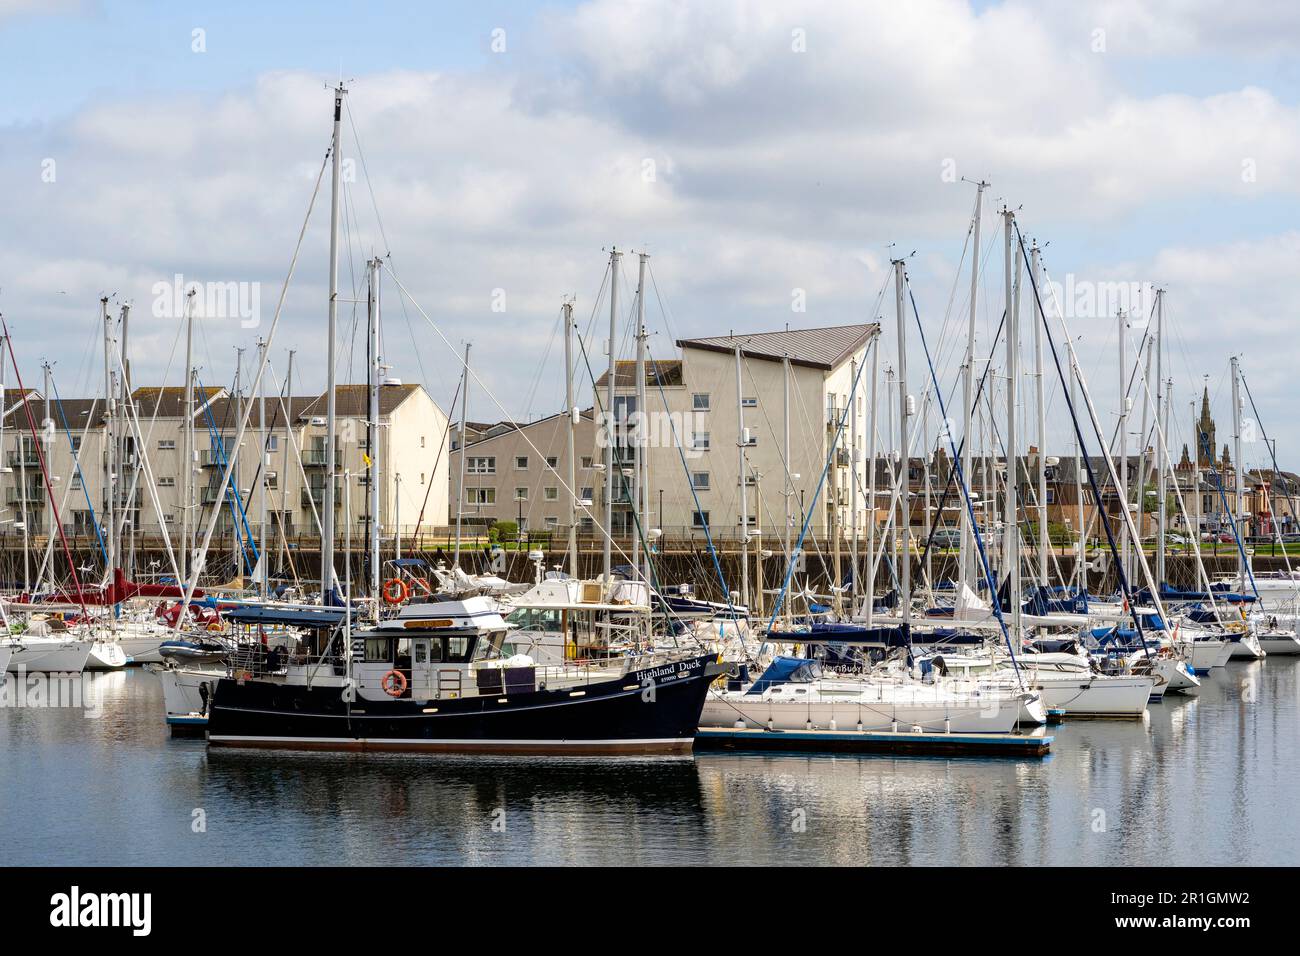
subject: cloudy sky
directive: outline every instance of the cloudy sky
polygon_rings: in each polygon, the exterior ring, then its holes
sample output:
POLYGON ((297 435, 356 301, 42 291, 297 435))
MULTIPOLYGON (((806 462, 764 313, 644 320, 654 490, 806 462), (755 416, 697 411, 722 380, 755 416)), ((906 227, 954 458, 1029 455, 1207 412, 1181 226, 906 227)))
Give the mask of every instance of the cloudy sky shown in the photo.
MULTIPOLYGON (((892 304, 878 304, 891 256, 908 255, 908 271, 946 388, 953 382, 968 302, 963 251, 978 179, 986 179, 978 349, 987 354, 1003 297, 999 207, 1006 202, 1044 251, 1103 415, 1115 409, 1117 329, 1110 307, 1093 305, 1093 290, 1167 288, 1168 358, 1179 420, 1205 384, 1228 433, 1228 355, 1239 352, 1265 427, 1292 468, 1300 465, 1300 425, 1293 424, 1297 325, 1292 283, 1300 263, 1300 7, 1293 3, 1222 3, 1188 0, 966 3, 955 0, 778 2, 593 0, 581 3, 165 4, 0 0, 0 56, 7 82, 0 108, 0 301, 28 385, 49 358, 64 397, 100 388, 98 297, 133 305, 130 347, 137 381, 180 383, 179 320, 160 282, 236 283, 259 303, 257 327, 236 313, 203 318, 196 352, 204 382, 229 383, 236 352, 267 333, 330 135, 331 84, 346 78, 343 297, 355 297, 366 257, 381 254, 412 298, 385 284, 385 350, 396 376, 424 383, 444 406, 455 388, 456 350, 469 340, 478 376, 472 418, 529 417, 557 410, 563 391, 556 317, 566 294, 598 354, 607 320, 597 316, 608 247, 649 252, 657 294, 648 306, 652 354, 670 356, 676 337, 884 320, 893 351, 892 304)), ((328 189, 316 203, 271 352, 279 376, 293 347, 298 382, 324 385, 328 189)), ((358 379, 363 361, 352 303, 340 306, 340 380, 358 379)), ((623 259, 624 306, 637 260, 623 259)), ((914 379, 925 369, 919 347, 910 352, 914 379)))

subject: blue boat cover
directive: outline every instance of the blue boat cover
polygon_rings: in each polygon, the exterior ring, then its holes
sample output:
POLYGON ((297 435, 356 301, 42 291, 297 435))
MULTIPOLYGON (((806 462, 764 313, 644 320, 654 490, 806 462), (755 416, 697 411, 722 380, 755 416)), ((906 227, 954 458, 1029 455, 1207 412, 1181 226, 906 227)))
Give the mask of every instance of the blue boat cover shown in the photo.
POLYGON ((820 675, 820 669, 815 661, 809 659, 786 656, 777 656, 763 673, 746 692, 747 695, 761 695, 768 687, 787 682, 808 683, 820 675))

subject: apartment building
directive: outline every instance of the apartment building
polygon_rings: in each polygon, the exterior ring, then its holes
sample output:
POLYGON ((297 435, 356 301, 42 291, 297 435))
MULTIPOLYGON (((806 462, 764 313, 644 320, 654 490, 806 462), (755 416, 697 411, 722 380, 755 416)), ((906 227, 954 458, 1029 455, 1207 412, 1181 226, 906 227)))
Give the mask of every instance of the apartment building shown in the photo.
MULTIPOLYGON (((464 498, 459 493, 462 450, 457 440, 451 452, 448 523, 455 524, 457 501, 461 502, 463 523, 477 528, 500 521, 516 521, 522 530, 543 531, 570 527, 570 499, 566 491, 568 415, 560 413, 529 423, 466 424, 464 498)), ((592 502, 594 467, 600 460, 595 444, 595 426, 591 408, 580 412, 575 432, 575 487, 582 502, 592 502)), ((579 507, 578 528, 589 533, 595 529, 589 513, 595 509, 590 504, 579 507)))
POLYGON ((108 512, 107 485, 108 445, 113 445, 117 492, 112 507, 121 525, 156 535, 164 522, 174 539, 184 523, 204 530, 214 509, 218 511, 217 534, 255 530, 260 512, 259 483, 265 487, 269 523, 286 537, 317 536, 326 480, 332 471, 335 484, 335 523, 341 534, 350 515, 353 534, 363 539, 372 518, 368 485, 377 462, 381 482, 378 515, 381 534, 392 535, 398 524, 413 529, 423 511, 426 525, 440 524, 447 511, 448 418, 420 385, 392 384, 380 389, 377 449, 369 447, 367 387, 361 384, 336 387, 336 449, 332 464, 326 456, 326 394, 266 399, 264 422, 260 402, 219 389, 194 389, 192 491, 186 495, 186 407, 183 387, 137 388, 132 392, 132 425, 119 410, 109 439, 102 399, 45 400, 38 390, 4 392, 0 521, 42 536, 53 519, 41 473, 42 457, 49 471, 60 520, 68 533, 93 534, 108 512), (222 472, 233 458, 232 489, 221 495, 222 472), (237 424, 250 403, 249 425, 236 448, 237 424), (265 460, 257 453, 265 435, 265 460))
MULTIPOLYGON (((846 417, 855 369, 860 367, 880 329, 875 323, 822 328, 753 333, 677 340, 681 358, 646 362, 646 409, 638 410, 635 362, 617 361, 611 434, 617 451, 612 525, 615 534, 627 534, 638 493, 634 479, 637 430, 643 428, 649 476, 650 527, 659 527, 668 535, 702 534, 705 525, 716 538, 737 538, 742 525, 741 450, 749 530, 779 535, 812 505, 827 459, 832 463, 813 514, 812 532, 824 535, 830 527, 850 530, 850 490, 854 460, 861 466, 870 406, 861 393, 846 417), (851 453, 852 422, 856 418, 857 456, 851 453), (785 431, 790 432, 789 467, 785 464, 785 431), (846 426, 836 438, 841 419, 846 426)), ((598 471, 594 479, 596 515, 603 518, 605 476, 598 471)), ((597 408, 605 403, 608 371, 595 384, 597 408)), ((859 527, 873 518, 860 498, 859 527)))

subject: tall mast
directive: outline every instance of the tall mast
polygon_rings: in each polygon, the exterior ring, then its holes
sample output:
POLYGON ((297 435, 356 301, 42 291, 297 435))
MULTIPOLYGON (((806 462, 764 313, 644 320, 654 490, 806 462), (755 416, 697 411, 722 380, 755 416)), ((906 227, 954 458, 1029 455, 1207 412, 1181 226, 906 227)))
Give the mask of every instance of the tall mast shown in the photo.
MULTIPOLYGON (((44 361, 43 368, 44 418, 42 425, 42 434, 41 441, 44 446, 44 456, 47 463, 51 461, 54 431, 51 404, 51 367, 49 361, 44 361)), ((55 531, 53 509, 53 488, 50 488, 51 507, 46 508, 46 527, 47 547, 43 566, 48 569, 51 583, 55 581, 53 564, 54 552, 54 537, 55 531)), ((0 395, 4 391, 0 385, 0 395)), ((0 408, 0 416, 4 413, 0 408)))
MULTIPOLYGON (((1043 317, 1040 297, 1036 294, 1031 307, 1034 329, 1036 406, 1037 417, 1036 430, 1038 453, 1037 486, 1038 536, 1038 584, 1044 587, 1048 585, 1048 556, 1050 544, 1048 521, 1046 462, 1046 411, 1043 340, 1043 317)), ((1041 252, 1035 240, 1031 252, 1032 285, 1035 290, 1041 289, 1041 252)))
POLYGON ((191 519, 193 511, 195 459, 194 432, 193 360, 193 308, 195 289, 191 288, 186 295, 185 319, 186 327, 186 345, 184 401, 182 489, 181 542, 179 558, 179 569, 182 583, 188 582, 192 555, 191 536, 191 519))
MULTIPOLYGON (((1074 473, 1078 531, 1079 536, 1077 544, 1075 569, 1081 594, 1087 594, 1087 578, 1085 562, 1086 536, 1086 521, 1083 494, 1083 472, 1082 448, 1077 430, 1072 429, 1074 433, 1074 473)), ((1072 408, 1077 409, 1076 397, 1076 382, 1078 371, 1072 351, 1071 353, 1071 375, 1069 384, 1070 402, 1072 408)))
POLYGON ((604 504, 603 577, 606 588, 610 586, 612 569, 613 497, 615 493, 614 456, 615 427, 614 410, 616 379, 619 264, 622 254, 615 249, 610 252, 610 312, 608 350, 608 366, 605 415, 605 500, 604 504))
MULTIPOLYGON (((1238 356, 1232 355, 1231 360, 1234 456, 1233 466, 1234 504, 1234 519, 1237 525, 1237 533, 1244 542, 1246 532, 1242 525, 1244 513, 1244 495, 1241 423, 1242 404, 1240 393, 1240 377, 1238 356)), ((1238 570, 1238 591, 1244 591, 1246 584, 1247 567, 1243 557, 1244 546, 1239 546, 1236 550, 1238 570)), ((1226 467, 1221 470, 1226 473, 1226 467)))
MULTIPOLYGON (((234 566, 241 577, 246 564, 240 516, 237 509, 244 505, 238 504, 231 522, 232 531, 231 540, 234 566)), ((225 436, 220 436, 227 460, 233 463, 231 474, 231 487, 234 491, 237 504, 242 500, 239 483, 240 468, 243 464, 242 456, 232 440, 229 447, 226 447, 225 436)), ((234 381, 234 401, 235 411, 234 420, 237 430, 243 419, 242 370, 242 356, 245 348, 236 347, 236 365, 234 381)), ((214 508, 218 510, 222 507, 222 502, 214 502, 214 508)))
POLYGON ((572 302, 566 300, 562 307, 565 329, 564 341, 566 377, 565 382, 565 406, 568 419, 566 431, 566 460, 569 509, 568 547, 569 573, 575 578, 579 577, 577 544, 578 496, 576 485, 576 434, 580 413, 574 402, 573 373, 573 335, 572 302))
POLYGON ((872 626, 874 611, 875 564, 876 516, 877 425, 879 354, 879 331, 871 341, 871 373, 868 412, 867 435, 867 482, 866 486, 867 508, 867 532, 865 565, 868 575, 865 597, 865 608, 867 627, 872 626))
POLYGON ((902 614, 904 639, 910 639, 911 613, 911 551, 909 538, 911 514, 909 494, 909 420, 910 416, 906 358, 906 324, 904 316, 904 260, 898 259, 893 261, 895 277, 896 309, 898 351, 898 378, 901 508, 900 528, 901 540, 899 565, 901 590, 900 603, 902 614))
POLYGON ((101 304, 104 333, 105 454, 106 538, 107 575, 111 580, 117 561, 115 538, 116 525, 114 495, 114 476, 115 458, 114 451, 115 431, 113 425, 114 404, 111 366, 112 334, 112 321, 108 308, 108 297, 101 297, 101 304))
POLYGON ((331 155, 332 163, 329 274, 326 411, 327 431, 325 443, 326 475, 323 491, 323 505, 321 519, 321 591, 324 600, 332 592, 334 579, 334 516, 335 496, 334 485, 336 406, 336 355, 338 276, 338 240, 340 207, 341 139, 341 113, 343 98, 347 91, 341 82, 335 90, 331 155))
POLYGON ((464 365, 461 395, 460 444, 460 462, 457 498, 456 531, 453 558, 453 568, 458 568, 461 549, 461 533, 464 510, 464 490, 466 471, 466 456, 467 452, 466 431, 470 365, 470 344, 466 342, 464 356, 464 365))
MULTIPOLYGON (((785 507, 785 552, 787 560, 794 562, 792 535, 794 522, 792 511, 794 491, 791 463, 790 380, 791 370, 788 353, 782 357, 783 385, 783 493, 785 507)), ((788 620, 790 616, 791 601, 785 601, 783 605, 788 620)))
MULTIPOLYGON (((1119 424, 1117 436, 1118 450, 1118 475, 1121 507, 1126 517, 1128 513, 1128 479, 1127 442, 1128 403, 1127 388, 1127 333, 1128 325, 1126 313, 1121 309, 1118 314, 1119 382, 1118 388, 1119 414, 1119 424)), ((1121 543, 1121 567, 1126 576, 1129 564, 1129 538, 1127 532, 1127 517, 1123 518, 1120 525, 1121 543)))
POLYGON ((293 440, 293 393, 292 386, 294 350, 289 350, 287 361, 285 389, 285 437, 282 452, 282 465, 278 483, 281 490, 281 514, 278 520, 283 536, 285 529, 285 518, 291 511, 289 501, 289 455, 293 440))
POLYGON ((1004 548, 1003 563, 1008 576, 1008 595, 1013 621, 1013 634, 1018 637, 1020 630, 1021 601, 1020 560, 1017 546, 1018 538, 1018 473, 1017 448, 1018 352, 1019 258, 1015 256, 1016 268, 1013 280, 1013 240, 1015 216, 1011 210, 1004 210, 1005 229, 1006 339, 1006 401, 1007 411, 1006 454, 1007 467, 1004 494, 1004 548))
MULTIPOLYGON (((265 375, 259 383, 258 397, 259 431, 259 452, 257 469, 259 510, 259 537, 257 569, 259 574, 257 583, 259 595, 264 601, 268 595, 269 558, 266 551, 268 510, 267 503, 267 471, 269 464, 268 438, 265 399, 265 375)), ((260 369, 266 348, 266 341, 259 337, 257 343, 260 369)))
POLYGON ((380 392, 383 367, 380 352, 380 271, 382 260, 376 256, 369 261, 368 329, 368 346, 370 357, 368 372, 369 382, 367 436, 367 448, 370 464, 367 470, 368 482, 368 494, 370 570, 370 594, 377 596, 380 590, 380 486, 380 392))
MULTIPOLYGON (((962 474, 969 487, 971 480, 973 455, 975 442, 972 427, 974 395, 976 326, 980 247, 980 230, 982 214, 982 195, 988 184, 980 180, 977 184, 977 194, 973 219, 973 236, 967 347, 963 376, 963 425, 962 474)), ((974 566, 974 530, 967 509, 962 509, 960 522, 959 575, 958 595, 963 594, 963 586, 969 586, 970 571, 974 566)))
MULTIPOLYGON (((651 580, 650 571, 649 535, 644 530, 649 510, 649 498, 648 425, 645 362, 646 339, 645 316, 646 268, 649 255, 642 252, 639 256, 639 276, 637 334, 637 374, 636 379, 638 419, 640 423, 636 439, 636 492, 639 498, 640 521, 646 538, 644 553, 643 579, 648 589, 651 580)), ((634 537, 634 550, 636 542, 639 535, 634 537)))
POLYGON ((859 592, 859 575, 858 558, 859 544, 858 521, 858 471, 861 458, 859 444, 860 440, 858 422, 856 385, 858 381, 858 364, 855 356, 851 361, 851 379, 855 387, 854 393, 850 395, 850 529, 851 536, 850 553, 851 596, 850 605, 850 613, 856 612, 859 592))
POLYGON ((1157 587, 1163 587, 1166 581, 1166 559, 1165 552, 1167 532, 1166 503, 1167 477, 1165 468, 1166 440, 1164 430, 1167 423, 1167 409, 1168 391, 1164 388, 1163 373, 1163 308, 1164 290, 1159 288, 1156 292, 1156 390, 1155 397, 1156 411, 1156 491, 1157 513, 1156 578, 1157 587))
POLYGON ((734 346, 736 393, 738 420, 737 443, 737 458, 740 512, 740 539, 739 552, 741 563, 741 603, 748 605, 749 601, 748 528, 748 498, 746 484, 745 461, 745 439, 742 370, 742 355, 740 343, 736 342, 734 346))

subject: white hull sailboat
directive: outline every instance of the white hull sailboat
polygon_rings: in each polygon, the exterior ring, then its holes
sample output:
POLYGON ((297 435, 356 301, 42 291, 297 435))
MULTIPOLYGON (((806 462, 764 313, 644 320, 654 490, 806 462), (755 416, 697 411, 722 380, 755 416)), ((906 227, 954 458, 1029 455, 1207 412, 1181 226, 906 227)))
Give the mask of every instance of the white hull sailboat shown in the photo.
POLYGON ((86 666, 95 642, 58 635, 11 639, 7 646, 11 654, 6 670, 10 672, 39 672, 80 673, 86 666))

